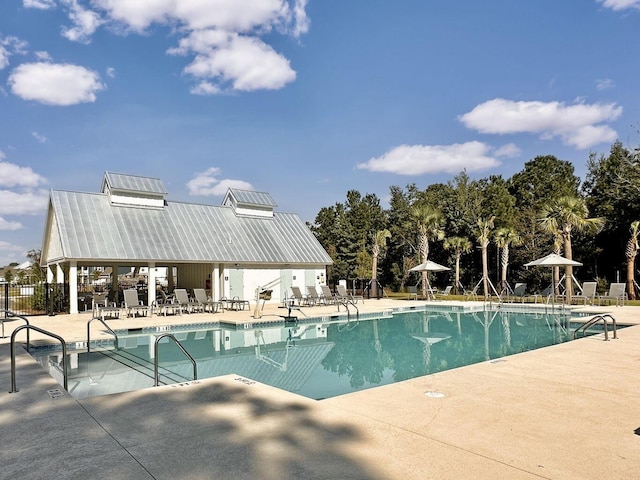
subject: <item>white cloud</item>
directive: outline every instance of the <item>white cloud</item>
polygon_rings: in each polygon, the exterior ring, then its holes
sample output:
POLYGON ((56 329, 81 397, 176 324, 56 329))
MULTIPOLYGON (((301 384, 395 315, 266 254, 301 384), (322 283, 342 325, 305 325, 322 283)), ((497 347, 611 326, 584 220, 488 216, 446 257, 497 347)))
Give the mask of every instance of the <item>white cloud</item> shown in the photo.
POLYGON ((459 116, 459 120, 467 127, 486 134, 538 133, 542 139, 550 139, 560 137, 563 143, 582 149, 588 148, 601 143, 615 141, 617 133, 607 125, 600 124, 613 121, 621 115, 623 108, 612 103, 608 104, 597 103, 589 105, 581 103, 570 105, 560 102, 520 101, 516 102, 509 100, 497 98, 478 105, 472 111, 459 116))
POLYGON ((31 8, 42 9, 44 10, 54 8, 56 5, 55 0, 23 0, 23 6, 26 8, 31 8))
POLYGON ((9 64, 9 57, 15 54, 25 54, 28 46, 28 42, 21 40, 14 36, 8 36, 4 38, 0 36, 0 70, 6 68, 9 64))
POLYGON ((358 164, 356 168, 377 172, 385 172, 403 175, 421 175, 431 173, 457 173, 464 169, 468 171, 477 171, 486 169, 500 165, 497 160, 488 155, 492 147, 480 142, 474 141, 461 144, 443 145, 403 145, 396 147, 379 157, 373 158, 364 163, 358 164))
POLYGON ((46 208, 49 197, 46 190, 29 191, 23 192, 18 192, 7 190, 0 190, 0 215, 37 215, 45 213, 46 208))
POLYGON ((510 143, 502 146, 495 150, 494 154, 498 157, 507 157, 511 158, 516 157, 521 153, 521 149, 514 144, 510 143))
POLYGON ((4 218, 0 217, 0 231, 12 231, 21 229, 23 227, 21 223, 12 221, 5 220, 4 218))
POLYGON ((259 38, 274 31, 297 38, 308 31, 310 22, 306 14, 307 0, 94 0, 90 3, 93 10, 80 6, 79 0, 60 0, 68 7, 69 16, 75 27, 63 29, 63 35, 71 40, 86 42, 100 25, 107 24, 117 29, 142 33, 154 24, 170 26, 180 37, 179 46, 169 50, 169 54, 195 55, 193 60, 183 71, 196 78, 198 84, 190 90, 193 94, 210 95, 230 90, 249 91, 264 89, 278 89, 295 80, 296 74, 285 57, 259 38))
POLYGON ((23 64, 14 69, 8 80, 12 93, 26 100, 32 100, 50 105, 65 106, 96 101, 96 93, 105 88, 96 72, 77 65, 39 62, 23 64))
POLYGON ((211 95, 220 93, 221 91, 220 87, 211 83, 212 82, 203 81, 198 84, 192 88, 191 87, 190 93, 194 94, 203 95, 211 95))
POLYGON ((218 31, 209 30, 195 32, 187 38, 182 40, 178 51, 188 50, 197 52, 194 61, 184 69, 184 72, 197 78, 215 79, 209 84, 216 85, 230 83, 234 90, 247 91, 262 89, 279 89, 296 78, 296 73, 291 68, 288 60, 257 38, 253 37, 246 37, 235 34, 224 34, 218 31))
POLYGON ((615 87, 615 82, 611 79, 605 78, 607 79, 597 79, 596 82, 596 88, 599 90, 604 90, 609 89, 615 87))
POLYGON ((75 26, 71 28, 64 27, 62 30, 62 35, 69 40, 82 43, 89 43, 91 36, 103 22, 99 14, 91 10, 85 8, 80 5, 77 0, 61 0, 64 5, 69 9, 69 17, 75 26))
POLYGON ((241 180, 225 179, 217 179, 221 171, 218 167, 211 167, 205 171, 196 174, 194 178, 187 183, 188 190, 190 195, 203 196, 221 196, 225 194, 229 188, 234 188, 246 190, 254 190, 253 186, 249 183, 241 180))
POLYGON ((36 58, 40 61, 50 61, 53 59, 52 58, 48 52, 44 51, 36 51, 35 53, 34 51, 36 58))
MULTIPOLYGON (((46 183, 46 179, 33 171, 30 167, 21 167, 12 163, 0 161, 0 186, 7 187, 14 187, 18 186, 23 187, 36 187, 42 184, 46 183)), ((3 160, 6 156, 0 151, 0 160, 3 160)))
POLYGON ((32 134, 32 135, 35 139, 37 141, 40 143, 45 143, 48 141, 47 137, 46 137, 42 135, 37 132, 33 131, 32 134))
POLYGON ((633 8, 634 9, 640 9, 640 0, 596 0, 600 3, 605 7, 610 8, 616 11, 633 8))

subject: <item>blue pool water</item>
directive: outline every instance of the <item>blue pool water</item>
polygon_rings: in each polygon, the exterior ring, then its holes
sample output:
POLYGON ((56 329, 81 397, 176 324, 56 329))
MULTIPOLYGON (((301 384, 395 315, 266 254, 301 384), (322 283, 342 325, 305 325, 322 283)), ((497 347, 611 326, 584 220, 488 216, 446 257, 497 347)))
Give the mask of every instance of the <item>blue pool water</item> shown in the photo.
MULTIPOLYGON (((387 318, 272 326, 243 329, 219 326, 188 331, 175 330, 171 331, 197 361, 199 379, 229 374, 235 374, 315 399, 320 399, 387 384, 568 341, 572 335, 567 333, 567 317, 540 313, 480 312, 476 313, 412 311, 387 318)), ((81 398, 149 387, 154 385, 153 355, 155 339, 157 334, 128 333, 119 335, 119 349, 109 345, 93 347, 90 354, 84 350, 70 351, 67 358, 69 369, 68 386, 72 397, 81 398)), ((162 384, 193 380, 193 366, 174 343, 164 339, 158 344, 162 384)), ((50 349, 31 353, 62 383, 61 352, 50 349)))

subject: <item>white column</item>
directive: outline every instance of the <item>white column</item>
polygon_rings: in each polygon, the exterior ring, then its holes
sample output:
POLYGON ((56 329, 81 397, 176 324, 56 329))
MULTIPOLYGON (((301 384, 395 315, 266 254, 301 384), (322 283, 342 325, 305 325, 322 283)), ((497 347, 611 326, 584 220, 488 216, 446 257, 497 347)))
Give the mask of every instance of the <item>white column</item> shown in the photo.
POLYGON ((77 261, 71 261, 69 267, 69 292, 70 310, 70 314, 78 314, 78 288, 77 265, 77 261))
POLYGON ((220 281, 219 274, 220 276, 219 268, 219 264, 214 264, 211 274, 211 296, 214 301, 218 301, 220 297, 220 281))
POLYGON ((57 263, 56 266, 56 283, 64 283, 64 271, 60 263, 57 263))
POLYGON ((218 281, 218 298, 215 300, 219 300, 222 297, 226 296, 225 292, 226 284, 225 279, 224 281, 225 275, 225 271, 224 264, 220 264, 219 268, 218 281))
POLYGON ((156 279, 155 262, 148 262, 148 296, 147 305, 152 306, 156 298, 156 279))

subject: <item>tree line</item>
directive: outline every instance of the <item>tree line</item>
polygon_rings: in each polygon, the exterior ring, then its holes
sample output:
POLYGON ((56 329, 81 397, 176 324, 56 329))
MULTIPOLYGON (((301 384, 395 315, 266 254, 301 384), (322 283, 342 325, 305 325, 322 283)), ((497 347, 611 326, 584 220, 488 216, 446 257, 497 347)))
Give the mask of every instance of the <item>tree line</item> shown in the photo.
MULTIPOLYGON (((639 293, 635 278, 635 258, 639 249, 640 219, 640 149, 630 149, 615 141, 607 155, 592 153, 588 157, 586 178, 582 181, 575 173, 573 165, 552 155, 538 156, 526 162, 523 169, 507 179, 497 174, 473 181, 464 170, 446 183, 431 184, 422 191, 415 183, 390 187, 389 208, 383 209, 376 194, 362 194, 356 190, 347 191, 345 202, 321 208, 310 228, 335 262, 327 270, 328 283, 335 284, 340 279, 372 279, 397 292, 420 282, 421 278, 409 269, 428 259, 451 267, 450 277, 438 273, 438 283, 452 284, 457 291, 479 285, 484 295, 508 291, 515 282, 526 282, 531 289, 542 289, 551 283, 549 269, 525 268, 523 264, 553 252, 581 262, 578 281, 598 281, 602 290, 613 281, 626 281, 628 296, 634 300, 639 293)), ((570 296, 572 270, 568 267, 562 287, 570 296)), ((554 286, 558 285, 560 273, 554 268, 554 286)), ((421 280, 424 295, 427 293, 424 271, 421 280)))

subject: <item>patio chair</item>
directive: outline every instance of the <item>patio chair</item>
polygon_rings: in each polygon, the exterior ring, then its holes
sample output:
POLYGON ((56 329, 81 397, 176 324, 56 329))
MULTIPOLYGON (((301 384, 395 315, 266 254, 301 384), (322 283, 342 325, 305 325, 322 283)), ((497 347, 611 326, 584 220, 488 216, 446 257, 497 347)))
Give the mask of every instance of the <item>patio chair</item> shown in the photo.
POLYGON ((611 299, 616 301, 616 306, 624 306, 624 302, 626 298, 626 283, 611 283, 608 293, 606 295, 602 295, 598 297, 600 305, 604 299, 610 303, 611 299))
POLYGON ((312 299, 307 295, 303 295, 299 287, 295 286, 291 286, 292 296, 295 305, 296 301, 298 306, 312 306, 312 299))
POLYGON ((342 298, 344 300, 349 300, 353 302, 355 304, 358 300, 362 300, 364 304, 364 300, 363 296, 359 295, 355 295, 348 293, 346 287, 340 284, 336 286, 338 297, 342 298))
POLYGON ((326 303, 323 297, 319 295, 315 286, 308 286, 306 287, 308 296, 310 298, 314 305, 320 305, 321 303, 326 305, 326 303))
POLYGON ((176 302, 174 295, 167 295, 164 290, 160 289, 156 298, 154 306, 157 311, 161 314, 165 316, 169 313, 182 315, 182 308, 180 304, 176 302))
POLYGON ((526 290, 527 284, 525 283, 516 283, 514 287, 513 292, 511 296, 513 301, 517 300, 515 299, 520 299, 521 303, 522 301, 523 303, 526 296, 526 290))
POLYGON ((195 300, 201 304, 205 312, 209 311, 212 313, 216 313, 220 310, 222 310, 222 302, 213 300, 208 297, 204 288, 196 288, 193 289, 195 300))
POLYGON ((452 285, 448 285, 441 293, 436 293, 435 296, 436 299, 441 299, 444 297, 445 297, 449 296, 453 287, 452 285))
POLYGON ((418 290, 417 286, 409 286, 407 287, 408 293, 408 298, 409 300, 413 299, 414 300, 418 300, 418 290))
POLYGON ((197 311, 204 312, 204 306, 195 300, 190 298, 186 289, 175 289, 174 294, 176 301, 176 303, 180 305, 180 307, 188 313, 199 312, 197 311))
POLYGON ((589 300, 589 303, 593 304, 596 296, 597 282, 584 282, 582 286, 582 292, 577 293, 572 297, 572 301, 578 301, 582 300, 585 306, 589 300))
POLYGON ((139 315, 146 316, 150 315, 151 307, 145 305, 139 300, 138 295, 138 291, 135 289, 127 289, 123 291, 124 299, 124 306, 127 318, 129 316, 135 317, 139 315))
POLYGON ((324 300, 325 304, 335 304, 336 302, 336 298, 329 287, 329 286, 325 285, 321 285, 320 287, 322 292, 322 296, 324 300))

